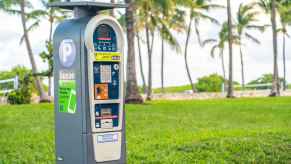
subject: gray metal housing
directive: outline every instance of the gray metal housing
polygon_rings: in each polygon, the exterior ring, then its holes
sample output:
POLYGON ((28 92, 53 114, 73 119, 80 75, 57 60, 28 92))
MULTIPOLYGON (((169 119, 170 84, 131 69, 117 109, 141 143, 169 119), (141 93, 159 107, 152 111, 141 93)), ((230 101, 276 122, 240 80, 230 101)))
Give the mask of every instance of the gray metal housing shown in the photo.
MULTIPOLYGON (((92 17, 89 16, 78 18, 65 21, 59 25, 55 31, 53 44, 54 48, 54 91, 55 95, 54 99, 55 105, 55 139, 56 161, 57 164, 96 164, 94 157, 91 122, 90 114, 88 78, 88 53, 85 44, 85 36, 84 36, 86 25, 92 17), (71 114, 59 112, 59 99, 58 94, 60 71, 67 71, 71 71, 75 73, 77 100, 77 109, 75 114, 71 114), (75 62, 70 68, 66 68, 61 65, 59 57, 59 49, 61 41, 65 39, 72 39, 75 43, 77 51, 75 62)), ((103 162, 105 164, 122 164, 126 163, 126 155, 125 132, 125 115, 123 112, 122 143, 121 159, 117 161, 103 162)))

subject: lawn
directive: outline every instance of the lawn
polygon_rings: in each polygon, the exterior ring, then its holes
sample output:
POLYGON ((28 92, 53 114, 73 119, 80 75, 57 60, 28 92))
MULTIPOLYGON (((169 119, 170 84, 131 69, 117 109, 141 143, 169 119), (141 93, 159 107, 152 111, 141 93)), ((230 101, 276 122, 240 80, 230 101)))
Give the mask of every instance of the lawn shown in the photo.
MULTIPOLYGON (((145 163, 158 163, 162 164, 175 163, 285 163, 291 163, 291 97, 284 97, 280 98, 268 98, 221 100, 185 101, 157 101, 149 103, 145 105, 127 105, 127 153, 128 163, 132 164, 145 163)), ((0 164, 11 164, 24 163, 28 164, 41 163, 54 163, 54 135, 53 106, 49 104, 41 105, 9 106, 0 106, 0 164)))

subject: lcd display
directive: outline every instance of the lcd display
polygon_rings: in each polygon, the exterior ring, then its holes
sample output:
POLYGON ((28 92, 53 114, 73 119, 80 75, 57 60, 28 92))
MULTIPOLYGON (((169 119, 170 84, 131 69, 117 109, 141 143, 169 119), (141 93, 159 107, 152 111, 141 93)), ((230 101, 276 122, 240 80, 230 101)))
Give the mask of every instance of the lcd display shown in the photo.
POLYGON ((116 34, 112 27, 106 24, 100 24, 96 29, 94 33, 93 38, 94 47, 95 51, 100 52, 115 52, 117 51, 117 47, 116 34))

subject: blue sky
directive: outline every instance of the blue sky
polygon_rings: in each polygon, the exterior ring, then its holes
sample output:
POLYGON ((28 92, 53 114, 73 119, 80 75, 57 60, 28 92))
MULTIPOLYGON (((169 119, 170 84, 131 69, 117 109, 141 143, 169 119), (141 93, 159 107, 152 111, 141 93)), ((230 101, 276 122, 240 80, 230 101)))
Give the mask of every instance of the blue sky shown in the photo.
MULTIPOLYGON (((0 52, 1 56, 0 65, 0 70, 7 70, 16 65, 23 65, 30 67, 29 62, 24 44, 19 46, 19 41, 22 31, 19 17, 15 16, 10 16, 0 12, 0 19, 2 20, 0 24, 0 52)), ((269 28, 265 33, 261 34, 257 32, 253 32, 261 41, 261 45, 257 45, 247 41, 244 47, 246 74, 246 80, 249 81, 258 77, 262 74, 272 72, 272 38, 271 31, 269 28)), ((193 33, 190 41, 189 56, 191 75, 195 80, 199 77, 213 73, 221 74, 221 67, 219 57, 213 58, 210 57, 209 47, 201 48, 197 43, 195 34, 193 33)), ((166 50, 165 69, 165 83, 167 86, 182 85, 188 83, 183 56, 183 52, 178 54, 168 46, 166 50)), ((48 36, 48 25, 47 21, 43 21, 40 27, 31 33, 30 36, 37 63, 39 69, 46 69, 46 64, 42 62, 38 55, 38 54, 44 47, 44 42, 48 36)), ((161 43, 159 37, 155 42, 153 58, 153 83, 154 87, 160 87, 160 47, 161 43)), ((200 24, 203 39, 216 36, 220 28, 219 26, 206 22, 200 24)), ((241 81, 240 74, 240 67, 239 52, 237 47, 235 47, 234 56, 234 75, 236 81, 241 81)), ((210 14, 222 22, 226 20, 226 10, 220 10, 218 11, 214 11, 210 14)), ((291 65, 290 57, 291 53, 290 44, 290 38, 287 41, 287 73, 290 73, 291 65)), ((282 58, 281 37, 279 34, 279 56, 280 75, 282 75, 282 58)), ((252 2, 252 0, 237 0, 232 1, 233 13, 237 10, 238 5, 242 2, 252 2)), ((183 50, 186 37, 185 34, 175 34, 183 50)), ((144 68, 146 74, 147 72, 147 65, 145 45, 143 45, 143 50, 144 68)), ((262 15, 258 15, 262 24, 269 23, 269 17, 262 15)), ((31 0, 35 7, 39 7, 40 5, 38 0, 31 0)), ((139 71, 139 67, 137 64, 138 81, 141 82, 139 71)), ((222 0, 215 0, 214 2, 224 5, 222 0)), ((291 76, 289 76, 288 81, 291 81, 291 76)), ((227 52, 226 50, 225 56, 227 56, 227 52)))

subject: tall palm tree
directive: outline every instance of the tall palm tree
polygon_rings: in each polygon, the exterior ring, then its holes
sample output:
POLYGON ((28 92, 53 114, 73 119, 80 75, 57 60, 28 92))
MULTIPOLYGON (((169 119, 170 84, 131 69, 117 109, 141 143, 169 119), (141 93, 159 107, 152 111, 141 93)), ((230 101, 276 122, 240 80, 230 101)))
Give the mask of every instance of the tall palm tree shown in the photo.
POLYGON ((144 27, 146 38, 146 43, 148 59, 148 82, 146 98, 147 100, 151 100, 152 92, 152 62, 153 48, 155 40, 155 33, 158 28, 157 28, 160 23, 160 20, 159 15, 161 15, 159 10, 160 8, 161 3, 166 2, 168 1, 164 1, 144 0, 138 0, 135 2, 138 9, 135 11, 139 12, 137 14, 138 21, 139 19, 137 26, 140 27, 144 27))
POLYGON ((277 8, 276 1, 274 0, 259 0, 257 4, 265 13, 266 14, 270 14, 271 18, 272 29, 273 41, 273 78, 272 87, 271 91, 270 96, 279 96, 280 94, 280 85, 278 69, 278 55, 277 36, 277 21, 276 23, 277 8))
POLYGON ((242 48, 242 44, 244 39, 248 39, 257 44, 260 44, 260 41, 255 37, 251 34, 250 34, 249 30, 258 30, 262 32, 264 31, 266 26, 262 26, 256 25, 257 21, 256 17, 259 13, 253 10, 253 4, 244 5, 242 2, 239 6, 239 7, 236 18, 236 28, 240 42, 239 47, 240 51, 241 67, 241 78, 242 82, 241 82, 243 90, 245 87, 245 80, 244 61, 243 52, 242 48))
POLYGON ((228 36, 229 52, 229 76, 228 80, 227 95, 228 98, 232 98, 234 97, 233 84, 233 34, 232 29, 233 25, 232 20, 231 5, 230 0, 227 0, 227 8, 228 26, 229 32, 228 36))
POLYGON ((146 86, 146 81, 143 68, 143 61, 142 57, 141 44, 141 37, 138 31, 137 30, 136 35, 138 47, 139 64, 140 66, 140 72, 142 80, 142 85, 143 93, 146 94, 147 87, 146 86))
POLYGON ((291 15, 290 17, 291 9, 291 2, 289 1, 282 0, 278 5, 278 12, 280 16, 280 20, 282 28, 278 30, 282 33, 283 40, 282 38, 282 47, 283 65, 283 84, 283 88, 284 92, 287 88, 286 79, 286 37, 290 37, 287 30, 287 26, 289 26, 291 22, 291 15))
POLYGON ((153 0, 137 0, 136 2, 135 0, 136 10, 136 17, 138 21, 136 23, 136 27, 138 30, 143 29, 145 30, 146 40, 146 46, 148 58, 148 83, 146 97, 147 100, 151 100, 152 90, 152 55, 155 36, 156 35, 154 35, 156 23, 155 18, 155 13, 157 12, 154 3, 156 2, 153 0))
POLYGON ((184 11, 180 10, 177 6, 177 1, 175 0, 169 0, 167 1, 161 1, 164 2, 159 5, 161 13, 161 18, 160 16, 158 20, 159 24, 158 30, 160 34, 161 38, 161 90, 163 94, 164 92, 164 70, 165 50, 165 42, 169 44, 171 48, 176 50, 176 52, 180 53, 180 46, 178 42, 174 36, 172 32, 173 30, 177 32, 182 32, 185 27, 184 24, 185 20, 184 19, 184 11))
POLYGON ((128 48, 127 65, 127 70, 126 74, 127 79, 126 90, 126 102, 129 103, 143 103, 143 100, 139 93, 137 83, 136 73, 135 54, 135 47, 134 40, 135 36, 134 25, 135 25, 134 20, 134 5, 133 0, 126 0, 125 2, 129 5, 127 9, 126 10, 126 17, 127 37, 128 48))
POLYGON ((187 29, 186 40, 184 52, 184 58, 186 71, 189 82, 191 86, 193 94, 196 90, 192 79, 188 62, 188 51, 189 41, 191 36, 192 30, 192 25, 194 22, 194 26, 197 37, 199 43, 202 44, 201 42, 199 28, 199 22, 202 20, 208 20, 216 24, 219 24, 219 22, 214 18, 204 13, 212 9, 216 8, 220 8, 223 7, 215 4, 211 4, 209 0, 196 0, 194 1, 190 0, 186 0, 179 3, 182 5, 188 8, 189 8, 189 21, 187 29))
POLYGON ((62 0, 42 0, 42 3, 44 7, 44 10, 41 11, 43 16, 48 20, 49 24, 49 32, 48 39, 46 42, 46 50, 40 53, 40 57, 44 60, 43 61, 48 63, 48 70, 47 70, 37 74, 40 76, 43 76, 48 77, 48 96, 51 96, 52 81, 53 71, 53 51, 52 38, 53 32, 52 34, 54 24, 62 21, 66 18, 68 17, 68 13, 64 10, 57 8, 52 8, 48 7, 48 4, 51 3, 55 2, 59 2, 62 0))
MULTIPOLYGON (((38 73, 37 68, 36 62, 35 61, 29 36, 29 31, 38 26, 39 20, 39 15, 42 15, 42 12, 39 10, 32 10, 33 8, 32 4, 29 1, 25 0, 0 0, 0 9, 9 14, 12 14, 17 15, 21 17, 21 20, 23 32, 23 39, 25 43, 32 69, 32 72, 34 75, 38 73), (29 26, 27 24, 31 23, 29 26)), ((34 76, 36 86, 40 96, 40 102, 45 102, 49 101, 49 98, 46 93, 44 89, 41 81, 39 77, 38 76, 34 76)))
POLYGON ((209 44, 212 45, 210 53, 211 57, 213 57, 214 59, 216 51, 218 50, 220 59, 221 59, 222 72, 224 80, 225 83, 226 81, 226 77, 225 64, 224 59, 225 43, 228 42, 228 25, 226 21, 222 26, 217 39, 213 38, 209 39, 206 40, 202 43, 203 47, 209 44))

